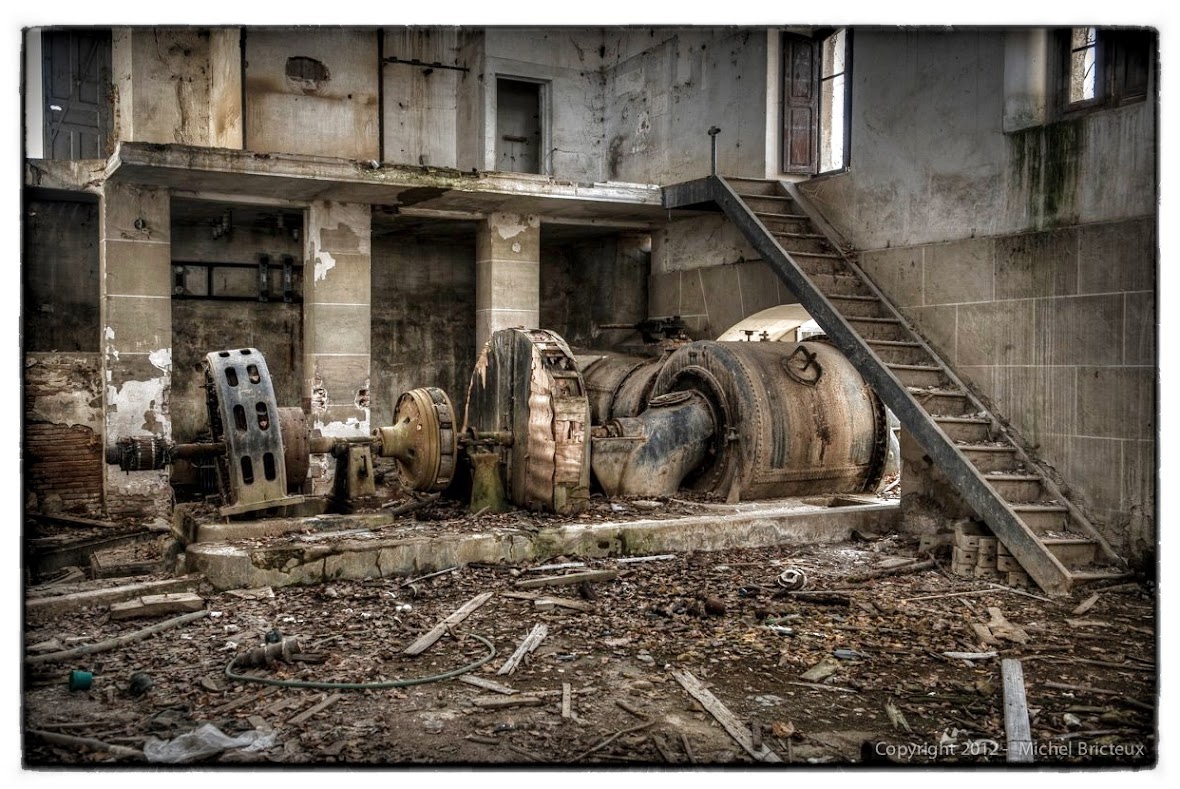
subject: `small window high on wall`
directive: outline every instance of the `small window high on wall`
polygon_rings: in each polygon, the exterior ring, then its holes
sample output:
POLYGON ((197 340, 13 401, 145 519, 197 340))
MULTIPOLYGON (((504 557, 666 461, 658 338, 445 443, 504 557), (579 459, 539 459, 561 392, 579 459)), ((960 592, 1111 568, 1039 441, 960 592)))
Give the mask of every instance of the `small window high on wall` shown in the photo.
POLYGON ((782 38, 782 137, 781 166, 783 173, 818 174, 843 170, 848 166, 850 134, 850 30, 841 29, 810 37, 785 33, 782 38))
POLYGON ((848 144, 850 136, 848 108, 850 104, 848 73, 849 47, 849 33, 847 29, 840 29, 823 39, 821 47, 820 100, 820 144, 819 173, 844 169, 847 165, 848 144))
POLYGON ((1117 29, 1093 27, 1076 27, 1066 30, 1062 38, 1067 41, 1062 95, 1064 108, 1067 112, 1091 107, 1103 108, 1140 100, 1147 96, 1150 69, 1156 47, 1156 35, 1153 30, 1139 29, 1117 29))

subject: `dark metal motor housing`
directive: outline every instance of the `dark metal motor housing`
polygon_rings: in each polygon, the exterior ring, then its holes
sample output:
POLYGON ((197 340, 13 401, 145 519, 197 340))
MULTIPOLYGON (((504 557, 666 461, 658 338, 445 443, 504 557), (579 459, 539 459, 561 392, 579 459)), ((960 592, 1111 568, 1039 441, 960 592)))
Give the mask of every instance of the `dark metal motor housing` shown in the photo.
POLYGON ((675 391, 699 391, 711 404, 716 423, 710 451, 704 462, 684 479, 686 488, 744 500, 871 490, 881 477, 885 461, 888 427, 883 404, 839 350, 823 341, 807 341, 799 343, 698 341, 681 346, 666 359, 651 389, 653 398, 675 391))

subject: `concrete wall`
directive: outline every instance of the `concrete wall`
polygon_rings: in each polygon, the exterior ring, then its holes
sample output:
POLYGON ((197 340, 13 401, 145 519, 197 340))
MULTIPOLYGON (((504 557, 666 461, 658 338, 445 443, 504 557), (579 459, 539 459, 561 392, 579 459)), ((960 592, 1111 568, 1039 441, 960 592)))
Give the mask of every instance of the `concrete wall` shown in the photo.
MULTIPOLYGON (((270 372, 278 406, 300 406, 302 397, 302 312, 300 303, 283 303, 280 293, 276 300, 258 302, 257 269, 214 269, 216 294, 254 299, 243 301, 174 298, 172 302, 173 376, 170 400, 173 437, 178 442, 193 441, 207 425, 203 367, 205 354, 220 350, 253 347, 262 352, 270 372)), ((287 234, 275 236, 267 227, 236 225, 231 236, 212 239, 207 226, 173 219, 171 256, 174 263, 211 262, 257 264, 259 254, 267 254, 277 263, 283 254, 292 256, 302 264, 302 247, 287 234)), ((206 269, 192 265, 187 278, 191 290, 203 294, 206 269)), ((302 269, 295 268, 296 281, 302 277, 302 269)))
POLYGON ((542 111, 545 143, 541 152, 541 173, 565 180, 591 182, 604 180, 603 157, 604 150, 603 37, 599 28, 487 28, 484 32, 481 105, 483 109, 481 135, 483 146, 478 167, 482 169, 496 169, 496 111, 495 90, 498 76, 543 83, 542 111))
MULTIPOLYGON (((461 82, 473 78, 470 72, 398 62, 385 64, 382 71, 384 103, 384 161, 446 167, 455 167, 457 163, 457 136, 461 82)), ((465 67, 461 52, 466 35, 457 28, 396 28, 385 31, 384 57, 465 67)))
POLYGON ((30 199, 25 206, 22 325, 22 340, 25 351, 74 351, 97 352, 99 340, 99 207, 96 201, 30 199))
POLYGON ((652 316, 681 315, 688 327, 688 333, 694 339, 715 339, 743 318, 772 306, 794 303, 798 300, 751 248, 734 225, 721 215, 709 214, 669 223, 652 235, 651 278, 649 282, 648 314, 652 316))
POLYGON ((372 425, 391 425, 394 405, 401 393, 421 386, 436 386, 447 392, 460 416, 477 351, 475 336, 475 234, 468 239, 420 241, 412 236, 375 234, 373 245, 372 291, 372 425))
POLYGON ((597 327, 604 324, 635 324, 647 317, 647 295, 650 261, 647 236, 625 234, 562 244, 546 243, 542 232, 540 287, 540 326, 558 332, 572 347, 608 350, 634 333, 623 330, 601 330, 597 327))
POLYGON ((810 181, 801 188, 859 250, 863 268, 954 366, 1064 478, 1115 547, 1133 558, 1144 556, 1154 541, 1156 398, 1155 294, 1157 271, 1154 105, 1147 101, 1004 135, 1005 34, 1001 31, 963 32, 857 31, 854 39, 852 161, 849 173, 810 181))
POLYGON ((374 160, 379 156, 378 123, 378 43, 376 30, 321 28, 312 34, 296 29, 250 29, 246 33, 246 93, 245 128, 246 148, 250 150, 374 160), (287 68, 289 58, 310 58, 326 68, 325 78, 318 80, 288 77, 287 68))
POLYGON ((710 139, 706 130, 718 125, 718 171, 726 174, 761 178, 766 173, 767 97, 767 36, 764 29, 711 28, 608 30, 605 76, 606 179, 618 181, 669 184, 710 174, 710 139))
POLYGON ((115 140, 200 145, 210 145, 210 36, 208 30, 197 28, 114 28, 112 36, 112 77, 116 92, 115 140))
POLYGON ((210 30, 209 49, 209 123, 209 144, 214 147, 243 149, 242 74, 241 30, 237 28, 215 28, 210 30))

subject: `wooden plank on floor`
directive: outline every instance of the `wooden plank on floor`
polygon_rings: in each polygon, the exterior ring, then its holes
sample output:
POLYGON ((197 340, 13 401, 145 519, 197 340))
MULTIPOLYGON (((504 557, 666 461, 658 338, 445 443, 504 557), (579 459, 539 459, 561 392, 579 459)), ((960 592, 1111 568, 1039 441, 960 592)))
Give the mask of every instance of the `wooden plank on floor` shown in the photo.
POLYGON ((458 624, 492 597, 494 593, 489 591, 477 595, 451 614, 429 631, 420 637, 404 650, 402 654, 413 655, 419 654, 427 649, 446 633, 448 628, 458 624))
POLYGON ((584 572, 517 581, 515 585, 518 589, 530 589, 545 586, 568 585, 578 584, 584 582, 593 582, 611 580, 617 577, 619 571, 613 570, 599 570, 584 572))
POLYGON ((672 674, 679 684, 710 713, 734 740, 756 760, 762 762, 777 763, 783 761, 764 744, 759 748, 755 748, 752 741, 749 728, 707 689, 696 677, 686 670, 674 670, 672 674))

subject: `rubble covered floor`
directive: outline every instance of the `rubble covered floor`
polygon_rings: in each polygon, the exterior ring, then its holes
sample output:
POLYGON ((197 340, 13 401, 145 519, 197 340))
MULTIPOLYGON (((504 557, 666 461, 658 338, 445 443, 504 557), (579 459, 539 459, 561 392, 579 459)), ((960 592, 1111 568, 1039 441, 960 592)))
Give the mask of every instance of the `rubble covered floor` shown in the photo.
MULTIPOLYGON (((145 743, 169 741, 210 723, 228 737, 257 738, 257 748, 231 747, 203 756, 201 764, 357 765, 392 764, 699 766, 755 762, 752 753, 788 764, 1004 763, 1006 746, 1000 659, 1017 657, 1023 666, 1036 764, 1145 765, 1155 762, 1155 591, 1135 584, 1077 591, 1073 597, 1053 600, 980 580, 952 577, 943 562, 907 571, 905 559, 928 560, 903 536, 863 536, 834 545, 677 553, 638 561, 557 556, 544 564, 582 563, 581 567, 464 566, 409 584, 401 577, 222 592, 198 583, 208 615, 114 649, 26 665, 24 700, 26 761, 30 766, 141 763, 145 743), (398 688, 288 687, 227 679, 229 660, 266 644, 267 635, 297 639, 307 658, 239 671, 259 678, 359 685, 435 675, 478 661, 488 653, 479 635, 494 644, 497 656, 463 677, 398 688), (538 624, 546 633, 511 673, 497 674, 538 624), (402 650, 450 616, 437 641, 414 657, 402 650), (703 683, 723 712, 694 698, 682 682, 688 676, 703 683), (527 583, 536 579, 602 570, 579 584, 527 583), (89 689, 71 690, 67 680, 72 669, 93 674, 89 689), (460 621, 450 615, 483 594, 487 599, 460 621), (792 568, 807 578, 802 592, 786 588, 792 568), (944 653, 980 653, 992 655, 969 660, 944 653)), ((42 655, 123 635, 169 618, 112 619, 108 605, 27 610, 24 639, 29 655, 42 655)), ((161 578, 152 576, 29 589, 29 598, 161 578)))

